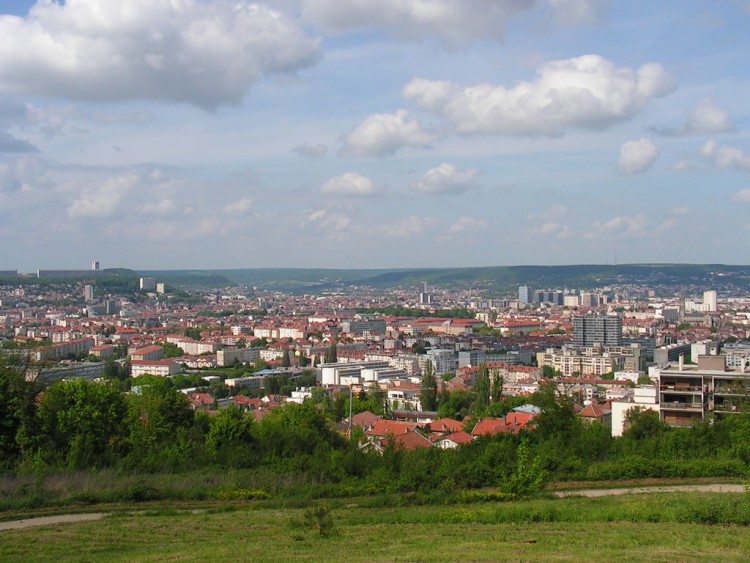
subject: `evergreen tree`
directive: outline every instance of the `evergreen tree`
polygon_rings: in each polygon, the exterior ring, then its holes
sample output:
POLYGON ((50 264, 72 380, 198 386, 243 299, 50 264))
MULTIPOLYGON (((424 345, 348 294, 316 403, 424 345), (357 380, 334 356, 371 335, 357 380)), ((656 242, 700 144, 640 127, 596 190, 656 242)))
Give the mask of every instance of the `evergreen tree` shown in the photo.
POLYGON ((492 402, 499 402, 502 397, 504 381, 503 377, 499 373, 499 369, 492 369, 492 375, 491 398, 492 402))
POLYGON ((421 405, 423 410, 429 411, 433 411, 437 410, 438 400, 437 382, 434 373, 434 369, 431 361, 429 359, 425 365, 424 372, 422 376, 421 393, 421 405))
POLYGON ((475 383, 474 392, 475 397, 472 408, 477 415, 481 415, 489 404, 490 394, 491 389, 490 382, 489 371, 486 364, 480 364, 475 383))
POLYGON ((328 348, 325 354, 324 359, 324 363, 337 363, 337 347, 335 343, 328 348))

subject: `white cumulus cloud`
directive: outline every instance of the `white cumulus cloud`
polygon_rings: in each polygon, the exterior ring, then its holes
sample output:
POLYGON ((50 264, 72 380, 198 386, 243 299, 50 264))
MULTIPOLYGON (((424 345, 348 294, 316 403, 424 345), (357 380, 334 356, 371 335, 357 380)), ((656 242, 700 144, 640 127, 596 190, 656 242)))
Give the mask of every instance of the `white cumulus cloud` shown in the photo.
POLYGON ((462 44, 478 38, 490 38, 501 39, 504 35, 504 28, 509 19, 531 8, 534 3, 524 0, 357 0, 344 2, 340 0, 302 0, 302 10, 306 18, 321 26, 340 31, 346 31, 371 28, 382 28, 407 39, 420 39, 435 37, 451 45, 462 44))
POLYGON ((319 26, 341 32, 346 32, 367 29, 379 29, 403 39, 420 40, 434 38, 449 46, 460 46, 481 39, 503 40, 506 26, 513 19, 539 8, 550 10, 557 23, 576 25, 595 21, 601 11, 601 0, 348 0, 274 0, 278 4, 299 7, 304 18, 319 26))
POLYGON ((421 108, 443 117, 461 134, 495 133, 514 135, 530 135, 559 136, 570 127, 597 130, 631 118, 644 108, 653 98, 665 96, 675 88, 674 81, 658 63, 643 64, 639 69, 618 68, 610 61, 598 55, 586 55, 580 57, 549 62, 538 68, 536 80, 509 87, 486 84, 464 87, 448 82, 417 78, 405 85, 402 94, 421 108))
POLYGON ((349 172, 333 178, 325 182, 321 188, 321 193, 328 195, 350 196, 361 197, 371 197, 377 194, 378 190, 371 179, 356 172, 349 172))
POLYGON ((403 147, 425 147, 437 139, 437 135, 427 130, 417 121, 409 116, 408 112, 404 110, 398 110, 395 114, 374 114, 367 117, 364 121, 345 136, 340 154, 344 156, 359 157, 379 157, 391 155, 403 147))
POLYGON ((489 225, 488 221, 486 219, 463 216, 459 218, 451 224, 448 230, 448 235, 457 235, 469 231, 486 231, 489 225))
POLYGON ((674 207, 669 209, 668 212, 672 215, 678 216, 682 216, 686 215, 690 213, 690 209, 688 207, 684 206, 677 206, 679 207, 674 207))
POLYGON ((648 223, 644 215, 640 214, 633 216, 618 216, 604 222, 598 221, 593 224, 591 230, 583 236, 588 240, 597 240, 603 238, 641 238, 648 235, 646 229, 648 223))
POLYGON ((727 108, 717 106, 713 100, 709 98, 704 98, 692 109, 684 126, 676 129, 665 129, 657 131, 663 135, 676 136, 701 135, 733 131, 735 128, 732 122, 731 113, 727 108))
POLYGON ((732 201, 738 203, 750 203, 750 187, 745 189, 741 190, 732 195, 732 201))
POLYGON ((745 170, 750 170, 750 155, 739 149, 720 144, 713 140, 710 140, 705 143, 701 150, 702 156, 718 168, 727 168, 745 170))
POLYGON ((319 57, 318 43, 307 36, 291 18, 266 6, 241 0, 208 2, 197 0, 162 1, 144 0, 71 0, 61 3, 44 0, 32 7, 26 17, 0 15, 0 91, 23 95, 38 95, 90 101, 145 99, 184 102, 210 109, 226 104, 240 104, 248 89, 262 74, 292 71, 313 64, 319 57))
POLYGON ((603 10, 603 2, 600 0, 548 0, 548 4, 554 10, 557 21, 564 24, 573 25, 592 23, 599 19, 603 10))
POLYGON ((319 158, 324 156, 327 154, 328 148, 325 144, 317 143, 319 144, 308 144, 300 144, 293 147, 291 152, 299 156, 311 158, 319 158))
POLYGON ((70 218, 103 218, 112 215, 120 203, 130 191, 140 183, 141 179, 137 174, 127 173, 107 179, 100 187, 87 187, 74 199, 67 209, 67 213, 70 218))
POLYGON ((405 238, 419 236, 423 234, 428 230, 432 228, 438 223, 436 219, 417 215, 411 215, 389 225, 384 225, 381 230, 385 237, 394 238, 405 238))
POLYGON ((226 205, 224 208, 225 213, 237 216, 244 215, 251 210, 253 202, 251 198, 242 198, 238 200, 226 205))
POLYGON ((322 209, 310 212, 307 218, 307 222, 316 226, 323 230, 340 232, 348 228, 351 223, 351 219, 343 214, 337 213, 331 213, 327 210, 322 209))
POLYGON ((164 199, 157 202, 148 203, 144 205, 143 210, 144 213, 156 215, 165 215, 175 211, 176 207, 175 202, 171 199, 164 199))
POLYGON ((659 156, 660 152, 660 148, 649 139, 645 138, 626 142, 621 146, 619 155, 618 170, 625 174, 636 174, 645 172, 652 166, 659 156))
POLYGON ((476 170, 469 170, 461 171, 451 164, 444 163, 430 170, 418 182, 414 183, 413 188, 417 192, 425 194, 457 194, 465 192, 472 187, 474 178, 477 174, 476 170))

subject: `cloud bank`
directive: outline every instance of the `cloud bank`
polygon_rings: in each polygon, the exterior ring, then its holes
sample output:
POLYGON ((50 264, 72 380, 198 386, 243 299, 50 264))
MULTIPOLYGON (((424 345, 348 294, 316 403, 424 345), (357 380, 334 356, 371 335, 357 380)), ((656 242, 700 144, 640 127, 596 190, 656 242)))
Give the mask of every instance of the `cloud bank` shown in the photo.
POLYGON ((569 128, 600 130, 629 119, 645 108, 652 99, 666 95, 675 89, 674 81, 658 63, 643 64, 639 69, 618 68, 610 61, 598 55, 586 55, 580 57, 549 62, 538 68, 536 80, 509 87, 484 84, 468 87, 462 87, 450 82, 416 78, 403 87, 403 96, 412 101, 420 108, 442 117, 460 134, 498 134, 559 137, 569 128))
POLYGON ((291 72, 315 63, 319 57, 318 42, 308 37, 290 17, 265 6, 240 0, 234 2, 187 0, 164 2, 141 0, 114 2, 107 0, 69 0, 63 4, 45 1, 34 5, 25 18, 0 15, 0 92, 102 102, 136 99, 184 102, 208 109, 239 104, 248 90, 263 74, 291 72))

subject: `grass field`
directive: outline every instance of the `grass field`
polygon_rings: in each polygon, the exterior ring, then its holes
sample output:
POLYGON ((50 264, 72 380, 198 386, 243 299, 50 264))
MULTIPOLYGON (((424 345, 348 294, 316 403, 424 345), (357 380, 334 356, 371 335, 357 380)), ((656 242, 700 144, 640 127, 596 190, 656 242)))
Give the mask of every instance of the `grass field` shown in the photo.
POLYGON ((520 502, 409 506, 380 506, 384 500, 374 497, 328 503, 334 526, 330 534, 320 537, 304 520, 306 508, 282 508, 261 502, 215 504, 208 510, 197 512, 161 507, 137 513, 122 511, 101 521, 54 525, 0 533, 0 561, 291 561, 602 561, 746 561, 750 552, 750 500, 743 494, 663 494, 590 499, 580 498, 528 500, 520 502))

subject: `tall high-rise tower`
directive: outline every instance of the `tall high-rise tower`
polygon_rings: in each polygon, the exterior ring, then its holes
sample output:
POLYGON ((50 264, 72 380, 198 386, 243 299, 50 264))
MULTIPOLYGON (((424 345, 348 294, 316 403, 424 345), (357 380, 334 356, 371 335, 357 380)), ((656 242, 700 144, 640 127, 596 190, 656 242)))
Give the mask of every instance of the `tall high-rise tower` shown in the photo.
POLYGON ((619 316, 609 315, 585 315, 573 317, 573 345, 577 347, 590 346, 598 344, 604 346, 622 346, 622 320, 619 316))
POLYGON ((529 303, 530 301, 530 291, 529 287, 524 285, 525 286, 519 286, 519 296, 518 298, 520 302, 525 303, 529 303))
POLYGON ((717 305, 717 292, 714 290, 708 290, 703 292, 703 303, 707 310, 712 312, 718 310, 717 305))

